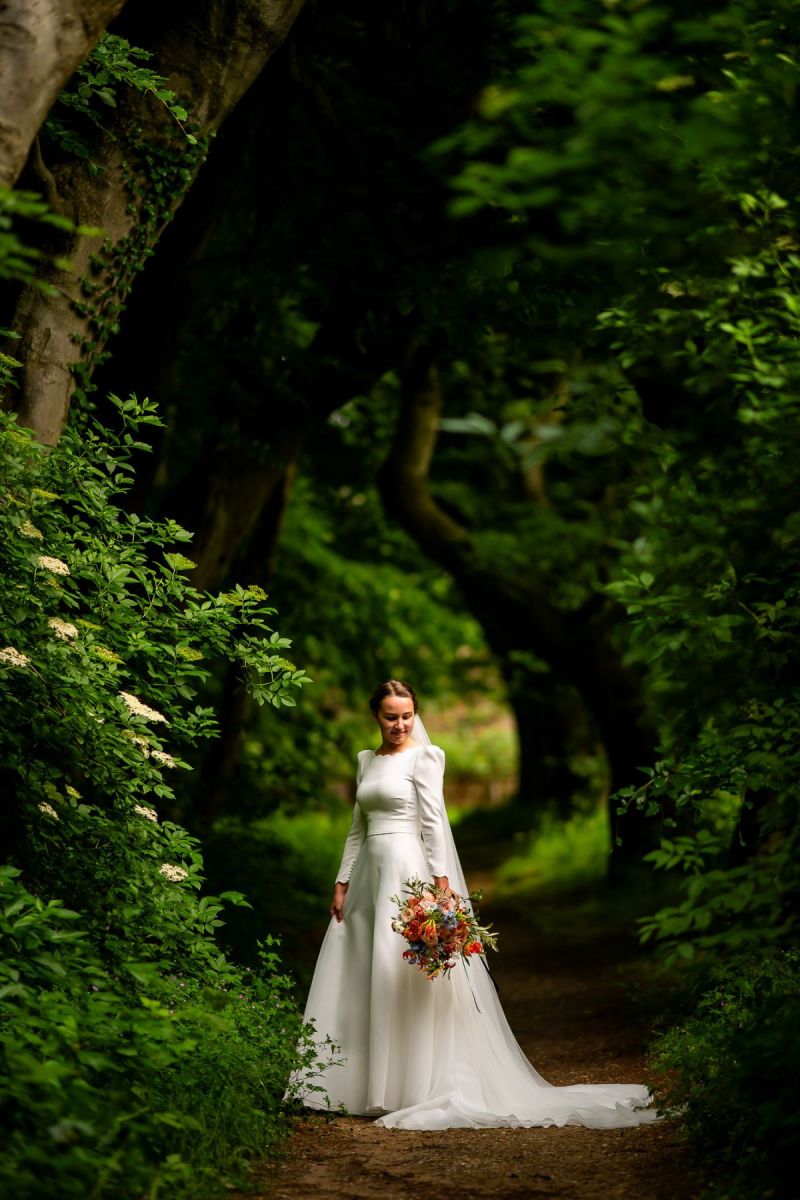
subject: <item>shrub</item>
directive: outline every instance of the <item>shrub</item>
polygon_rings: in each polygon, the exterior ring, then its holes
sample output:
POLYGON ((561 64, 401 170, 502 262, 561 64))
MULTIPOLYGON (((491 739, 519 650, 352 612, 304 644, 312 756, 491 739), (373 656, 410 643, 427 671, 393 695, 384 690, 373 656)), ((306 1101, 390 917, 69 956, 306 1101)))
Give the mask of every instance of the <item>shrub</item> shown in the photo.
POLYGON ((794 1172, 800 1122, 796 1099, 796 1082, 800 1062, 800 951, 792 950, 752 951, 712 970, 692 1014, 678 1026, 663 1034, 654 1044, 652 1065, 663 1077, 659 1103, 682 1110, 687 1133, 703 1161, 713 1164, 709 1172, 709 1195, 746 1200, 795 1195, 794 1172))
POLYGON ((255 948, 259 917, 266 918, 271 927, 279 928, 291 952, 288 962, 301 987, 309 983, 319 946, 320 929, 324 926, 333 886, 352 812, 344 807, 337 813, 309 810, 294 815, 279 809, 263 818, 243 821, 238 815, 225 817, 217 821, 204 840, 207 870, 212 881, 224 880, 249 896, 254 908, 237 908, 223 935, 239 961, 248 961, 255 948))
POLYGON ((185 577, 194 564, 180 550, 191 536, 173 521, 144 520, 123 507, 141 426, 160 423, 150 402, 111 398, 120 422, 116 433, 91 420, 67 430, 57 448, 44 450, 7 415, 0 417, 0 512, 2 633, 0 637, 0 744, 5 805, 0 823, 11 862, 0 870, 0 1101, 6 1134, 0 1154, 0 1187, 19 1198, 154 1195, 160 1187, 192 1196, 219 1189, 221 1178, 270 1145, 280 1131, 282 1093, 291 1068, 313 1055, 268 935, 253 970, 238 968, 214 941, 224 903, 247 904, 239 893, 199 896, 204 877, 199 842, 158 812, 174 798, 169 774, 186 768, 180 750, 216 733, 215 713, 197 701, 215 658, 233 660, 257 701, 281 708, 308 677, 283 656, 288 643, 269 624, 273 612, 260 588, 239 586, 220 596, 199 593, 185 577))

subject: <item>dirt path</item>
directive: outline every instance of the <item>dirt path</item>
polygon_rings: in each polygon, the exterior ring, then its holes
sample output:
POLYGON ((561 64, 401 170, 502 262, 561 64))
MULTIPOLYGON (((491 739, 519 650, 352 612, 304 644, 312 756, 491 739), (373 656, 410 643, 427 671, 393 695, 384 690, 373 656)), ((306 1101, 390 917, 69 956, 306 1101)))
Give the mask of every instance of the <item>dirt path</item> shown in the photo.
MULTIPOLYGON (((310 1116, 298 1119, 282 1162, 266 1164, 255 1173, 260 1195, 267 1200, 410 1200, 428 1194, 467 1200, 502 1200, 507 1197, 561 1197, 565 1200, 631 1200, 643 1196, 657 1200, 691 1200, 702 1192, 686 1149, 679 1141, 679 1122, 672 1120, 639 1127, 602 1131, 578 1127, 492 1130, 398 1131, 379 1128, 366 1118, 310 1116)), ((537 906, 535 925, 520 921, 514 909, 483 903, 482 912, 501 933, 502 952, 491 961, 506 1014, 525 1053, 548 1081, 559 1085, 583 1082, 648 1082, 644 1051, 651 1019, 640 998, 635 1008, 628 997, 631 980, 643 977, 635 940, 622 928, 610 932, 597 905, 561 901, 537 906)))

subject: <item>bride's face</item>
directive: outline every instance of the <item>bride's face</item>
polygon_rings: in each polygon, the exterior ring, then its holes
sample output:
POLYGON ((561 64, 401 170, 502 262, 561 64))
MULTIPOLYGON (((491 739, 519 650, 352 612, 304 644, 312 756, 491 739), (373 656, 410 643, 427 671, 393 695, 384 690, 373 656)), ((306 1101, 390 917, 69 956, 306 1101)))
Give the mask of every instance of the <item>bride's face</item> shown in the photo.
POLYGON ((395 749, 402 746, 409 736, 413 726, 415 714, 412 699, 405 697, 387 696, 382 699, 376 718, 382 735, 383 745, 395 749))

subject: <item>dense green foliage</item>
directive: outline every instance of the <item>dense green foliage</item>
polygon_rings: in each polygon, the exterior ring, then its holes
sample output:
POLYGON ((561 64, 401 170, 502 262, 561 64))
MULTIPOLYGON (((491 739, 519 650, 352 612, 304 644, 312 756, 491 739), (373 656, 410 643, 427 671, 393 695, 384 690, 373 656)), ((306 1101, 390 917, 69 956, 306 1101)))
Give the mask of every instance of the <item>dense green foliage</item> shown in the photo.
POLYGON ((569 6, 546 5, 518 25, 523 63, 484 94, 479 117, 440 149, 472 157, 458 176, 454 213, 469 215, 488 203, 509 213, 505 236, 519 276, 544 268, 561 302, 560 337, 581 342, 581 364, 563 363, 572 387, 557 429, 534 424, 517 439, 528 460, 573 461, 587 430, 594 430, 594 454, 610 456, 626 446, 626 470, 609 476, 625 520, 615 534, 616 563, 603 590, 626 607, 625 656, 643 681, 648 711, 658 731, 659 757, 617 800, 663 814, 663 846, 647 856, 655 867, 681 873, 685 899, 642 920, 642 937, 658 939, 669 964, 688 959, 698 1008, 686 1026, 661 1040, 659 1054, 677 1075, 672 1096, 692 1098, 685 1118, 691 1137, 735 1174, 736 1195, 767 1195, 795 1131, 791 1100, 771 1093, 779 1055, 799 1052, 793 1016, 775 1016, 781 996, 796 994, 796 970, 774 953, 761 960, 756 948, 796 943, 798 889, 797 725, 800 712, 796 634, 798 617, 797 510, 800 243, 794 195, 798 53, 790 5, 726 4, 701 15, 677 5, 616 5, 604 13, 578 0, 569 6), (747 1010, 746 1020, 719 1012, 727 988, 747 1010), (728 972, 701 983, 721 954, 729 958, 728 972))
POLYGON ((795 1096, 795 1083, 800 1053, 797 1030, 800 1019, 800 964, 796 947, 791 950, 749 953, 730 964, 717 966, 694 998, 697 1007, 661 1036, 653 1060, 654 1069, 662 1076, 661 1099, 682 1112, 700 1153, 710 1195, 729 1197, 788 1197, 795 1193, 794 1173, 800 1121, 795 1096))
POLYGON ((185 766, 178 749, 215 734, 214 712, 195 701, 211 660, 222 654, 234 661, 258 702, 284 706, 307 677, 282 656, 288 642, 271 629, 262 590, 238 587, 218 596, 200 594, 184 580, 191 563, 181 552, 189 536, 173 521, 144 521, 119 506, 132 481, 131 458, 143 425, 156 420, 151 404, 116 400, 121 425, 116 436, 92 424, 70 430, 50 454, 6 416, 2 423, 2 609, 6 642, 0 650, 4 848, 15 863, 0 870, 2 1107, 5 1131, 0 1170, 3 1190, 21 1197, 151 1195, 166 1184, 177 1193, 204 1194, 270 1144, 282 1124, 280 1104, 288 1071, 296 1062, 300 1020, 269 935, 260 927, 261 959, 254 970, 241 970, 222 954, 214 938, 224 903, 247 904, 239 892, 200 896, 204 866, 196 838, 157 813, 174 795, 167 775, 185 766))

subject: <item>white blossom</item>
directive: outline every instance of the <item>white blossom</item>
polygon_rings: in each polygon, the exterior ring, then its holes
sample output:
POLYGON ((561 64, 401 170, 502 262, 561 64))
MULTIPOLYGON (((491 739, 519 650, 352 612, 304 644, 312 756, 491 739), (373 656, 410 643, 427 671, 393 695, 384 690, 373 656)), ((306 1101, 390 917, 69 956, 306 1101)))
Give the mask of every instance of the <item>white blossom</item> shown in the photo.
POLYGON ((68 641, 77 637, 79 632, 76 626, 57 617, 52 617, 48 619, 48 625, 61 640, 68 641))
POLYGON ((0 663, 6 664, 10 666, 24 668, 28 666, 30 662, 29 657, 11 646, 0 649, 0 663))
POLYGON ((43 534, 30 520, 26 519, 22 521, 19 530, 20 534, 25 537, 38 540, 43 540, 43 534))
POLYGON ((124 661, 121 657, 104 645, 95 643, 91 648, 93 653, 103 661, 115 663, 121 663, 124 661))
POLYGON ((59 814, 52 805, 45 801, 46 802, 40 802, 37 807, 43 813, 56 820, 60 820, 59 814))
POLYGON ((119 694, 130 712, 147 720, 169 724, 167 718, 131 694, 121 691, 119 694))
POLYGON ((188 877, 188 872, 185 868, 168 863, 164 863, 159 869, 161 875, 172 882, 180 882, 188 877))
POLYGON ((38 566, 51 572, 57 575, 69 575, 70 571, 69 566, 61 560, 50 556, 41 555, 35 560, 38 566))
POLYGON ((156 811, 152 808, 148 806, 137 804, 133 805, 133 811, 150 821, 158 824, 158 817, 156 811))
POLYGON ((125 729, 122 733, 139 748, 145 758, 149 758, 151 753, 150 749, 150 745, 147 739, 143 736, 134 732, 133 730, 125 729))
POLYGON ((175 768, 177 765, 176 760, 168 753, 161 750, 155 749, 151 751, 150 756, 162 765, 168 768, 175 768))

